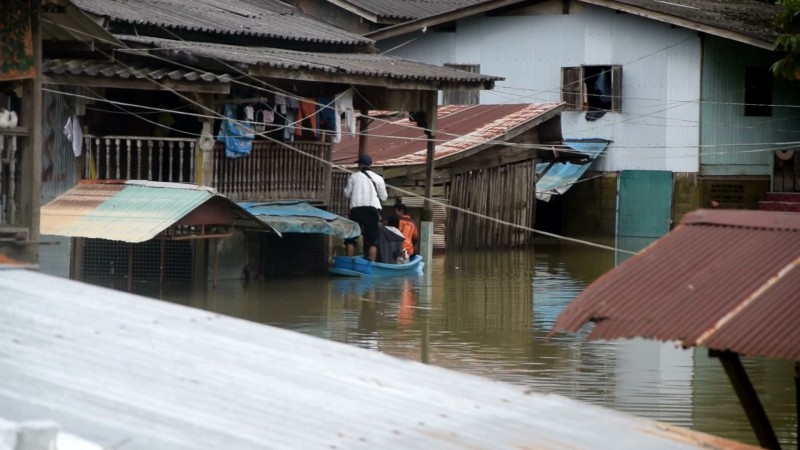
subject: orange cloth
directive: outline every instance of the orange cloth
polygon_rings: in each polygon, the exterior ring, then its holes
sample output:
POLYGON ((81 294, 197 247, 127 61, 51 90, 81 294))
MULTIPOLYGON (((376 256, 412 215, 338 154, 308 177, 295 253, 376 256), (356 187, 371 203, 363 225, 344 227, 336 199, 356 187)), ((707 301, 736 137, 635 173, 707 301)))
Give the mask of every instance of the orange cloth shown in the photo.
POLYGON ((317 131, 316 110, 316 106, 313 99, 305 100, 307 99, 301 99, 298 104, 298 114, 297 121, 298 125, 295 129, 295 133, 298 137, 303 136, 304 132, 307 136, 310 132, 316 135, 317 131))
POLYGON ((403 245, 409 257, 414 255, 414 247, 413 243, 418 240, 419 236, 417 228, 410 216, 406 215, 398 216, 399 222, 398 228, 404 236, 405 238, 403 245))

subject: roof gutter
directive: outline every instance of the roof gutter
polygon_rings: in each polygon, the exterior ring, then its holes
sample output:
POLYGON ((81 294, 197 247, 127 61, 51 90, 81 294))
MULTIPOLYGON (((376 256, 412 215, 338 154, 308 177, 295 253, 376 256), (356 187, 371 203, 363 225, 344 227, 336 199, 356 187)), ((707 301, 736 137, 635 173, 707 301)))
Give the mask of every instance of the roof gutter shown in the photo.
POLYGON ((420 30, 424 33, 428 28, 441 24, 511 5, 522 3, 527 0, 493 0, 470 6, 433 16, 402 23, 364 34, 363 36, 378 41, 402 35, 420 30))

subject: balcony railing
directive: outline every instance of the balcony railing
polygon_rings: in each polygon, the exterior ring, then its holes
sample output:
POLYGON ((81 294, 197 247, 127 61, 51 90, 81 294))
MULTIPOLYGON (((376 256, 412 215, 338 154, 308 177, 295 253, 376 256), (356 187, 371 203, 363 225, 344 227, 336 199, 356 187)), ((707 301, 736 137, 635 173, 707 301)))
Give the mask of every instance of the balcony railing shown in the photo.
MULTIPOLYGON (((249 157, 231 159, 226 157, 222 144, 216 143, 213 152, 210 185, 234 201, 261 201, 291 199, 302 199, 326 204, 330 203, 331 168, 322 161, 330 161, 331 147, 330 143, 310 142, 295 142, 290 145, 296 150, 280 144, 266 141, 254 141, 249 157)), ((84 179, 135 179, 196 184, 198 169, 197 141, 192 139, 131 136, 85 136, 84 154, 79 161, 79 172, 84 179)))
POLYGON ((81 174, 84 179, 135 179, 170 182, 191 183, 195 182, 195 169, 197 140, 191 139, 130 136, 107 136, 103 137, 85 136, 85 143, 81 174))
POLYGON ((218 144, 214 150, 213 187, 235 201, 248 201, 294 199, 312 200, 328 204, 331 174, 330 166, 321 161, 330 161, 331 146, 327 143, 311 142, 291 142, 292 149, 280 144, 266 141, 254 141, 250 156, 234 159, 226 158, 223 146, 218 144))

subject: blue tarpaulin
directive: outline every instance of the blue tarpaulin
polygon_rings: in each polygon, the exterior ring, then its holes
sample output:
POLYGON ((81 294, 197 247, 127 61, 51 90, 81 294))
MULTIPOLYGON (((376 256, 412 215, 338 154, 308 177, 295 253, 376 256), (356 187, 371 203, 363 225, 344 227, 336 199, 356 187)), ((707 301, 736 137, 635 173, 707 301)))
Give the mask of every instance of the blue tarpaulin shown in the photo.
POLYGON ((298 201, 278 201, 263 203, 238 203, 242 208, 273 228, 279 233, 308 233, 332 235, 342 239, 359 237, 361 231, 359 226, 356 222, 313 206, 306 202, 298 201))
MULTIPOLYGON (((551 166, 536 183, 536 197, 540 200, 549 201, 551 196, 555 194, 562 194, 568 190, 588 169, 592 163, 608 145, 610 141, 602 139, 584 139, 580 140, 565 140, 564 144, 570 147, 573 150, 585 154, 588 160, 585 164, 561 163, 557 163, 551 166)), ((546 170, 550 163, 539 163, 536 168, 537 176, 546 170)))

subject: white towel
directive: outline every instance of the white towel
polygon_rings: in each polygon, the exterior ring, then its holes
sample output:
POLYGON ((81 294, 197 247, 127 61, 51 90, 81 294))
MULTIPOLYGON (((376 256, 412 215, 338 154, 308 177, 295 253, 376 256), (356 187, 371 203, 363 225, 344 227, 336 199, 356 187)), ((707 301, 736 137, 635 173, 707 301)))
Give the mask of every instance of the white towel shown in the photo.
POLYGON ((71 142, 74 155, 78 157, 82 154, 83 134, 80 124, 79 116, 75 115, 76 116, 68 118, 67 122, 63 130, 63 132, 69 142, 71 142))

